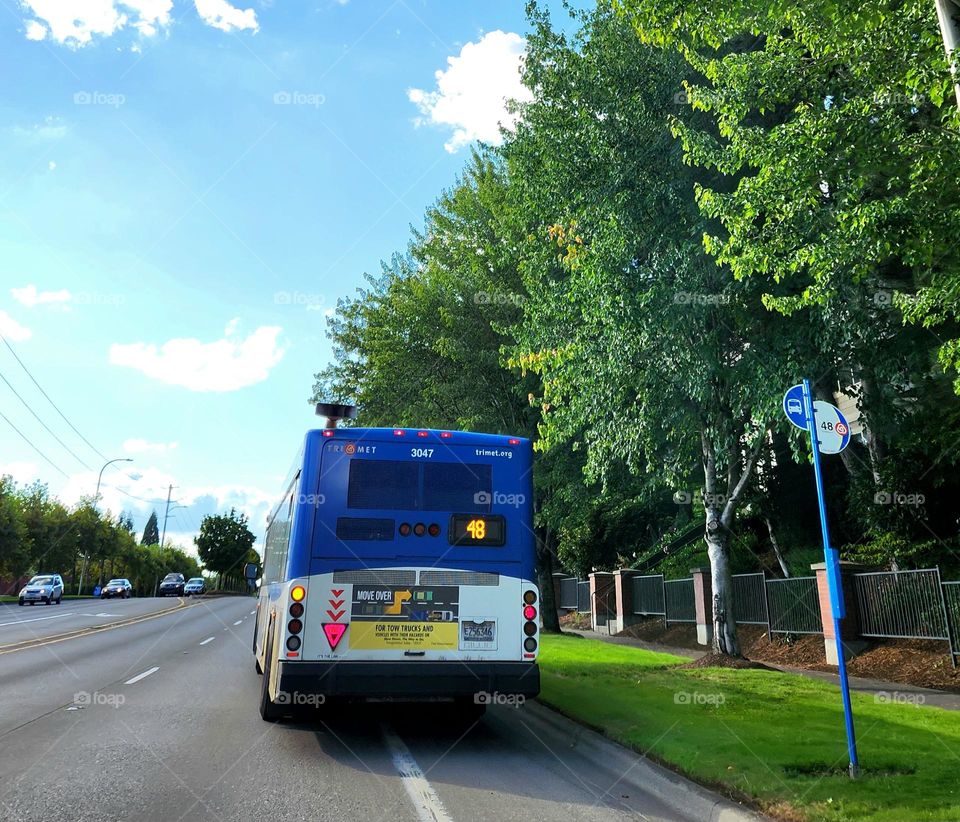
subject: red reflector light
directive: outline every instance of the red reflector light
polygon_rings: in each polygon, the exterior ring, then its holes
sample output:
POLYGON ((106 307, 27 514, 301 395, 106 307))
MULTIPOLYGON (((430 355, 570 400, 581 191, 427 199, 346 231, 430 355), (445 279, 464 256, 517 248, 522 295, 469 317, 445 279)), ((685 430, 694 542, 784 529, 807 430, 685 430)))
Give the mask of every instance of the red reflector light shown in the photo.
POLYGON ((334 434, 333 430, 324 430, 323 432, 323 436, 326 437, 332 437, 334 434))
POLYGON ((430 536, 435 537, 439 535, 441 530, 439 524, 433 523, 428 527, 428 532, 430 536))
POLYGON ((440 437, 444 439, 447 439, 452 437, 452 433, 450 432, 440 432, 440 437))
POLYGON ((294 658, 299 656, 299 652, 288 652, 290 651, 286 652, 286 656, 289 658, 294 658))
POLYGON ((424 438, 429 436, 429 433, 426 431, 418 431, 417 434, 418 437, 424 438))
POLYGON ((327 623, 322 625, 323 630, 332 651, 336 648, 346 631, 348 626, 340 623, 327 623))
POLYGON ((537 611, 535 607, 531 605, 524 606, 523 612, 524 618, 531 621, 535 619, 537 615, 537 611))
POLYGON ((400 429, 395 429, 393 432, 394 436, 404 436, 406 432, 400 429))
POLYGON ((409 535, 411 531, 411 527, 409 523, 402 523, 399 527, 399 531, 400 535, 405 537, 409 535))
POLYGON ((511 445, 519 445, 520 443, 520 439, 514 438, 510 438, 507 442, 511 445))

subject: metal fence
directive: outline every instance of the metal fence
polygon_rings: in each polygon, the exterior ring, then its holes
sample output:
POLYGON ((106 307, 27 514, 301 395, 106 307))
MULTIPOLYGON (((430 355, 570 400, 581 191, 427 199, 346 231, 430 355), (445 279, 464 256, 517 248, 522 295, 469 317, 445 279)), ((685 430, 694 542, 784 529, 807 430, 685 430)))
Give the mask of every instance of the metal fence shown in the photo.
POLYGON ((910 571, 857 573, 853 575, 860 621, 860 634, 864 636, 895 638, 949 640, 943 596, 938 568, 910 571))
POLYGON ((816 634, 823 632, 816 577, 795 577, 784 579, 771 579, 766 581, 766 591, 769 616, 769 628, 771 633, 816 634))
POLYGON ((950 634, 951 654, 955 667, 960 653, 960 581, 942 582, 942 588, 944 596, 944 601, 948 622, 948 632, 950 634))
POLYGON ((664 612, 665 622, 696 622, 694 584, 692 577, 678 580, 664 581, 663 586, 664 612))
MULTIPOLYGON (((783 580, 767 580, 763 573, 732 576, 732 608, 735 621, 742 624, 766 625, 772 633, 822 633, 815 576, 783 580)), ((639 616, 663 616, 666 623, 696 622, 694 579, 665 580, 663 575, 639 575, 632 578, 633 614, 639 616)))
POLYGON ((577 587, 577 609, 579 613, 591 613, 591 608, 590 585, 589 581, 579 581, 577 587))
POLYGON ((578 579, 574 577, 560 579, 559 609, 568 610, 578 610, 578 579))
POLYGON ((732 575, 732 609, 735 623, 768 625, 765 577, 764 573, 732 575))
POLYGON ((632 578, 633 610, 634 615, 666 615, 665 603, 664 576, 660 575, 652 575, 636 576, 632 578))
MULTIPOLYGON (((860 635, 867 637, 939 640, 949 642, 951 659, 955 666, 960 656, 960 581, 942 582, 938 568, 916 570, 856 573, 851 575, 860 635)), ((736 623, 766 625, 769 633, 810 634, 823 633, 817 577, 813 576, 766 580, 765 573, 737 574, 732 577, 731 610, 736 623)), ((696 622, 694 579, 666 580, 662 574, 633 576, 630 581, 634 616, 663 616, 665 623, 696 622)), ((578 610, 586 613, 594 607, 598 625, 616 616, 611 585, 599 592, 594 603, 590 601, 589 582, 561 579, 561 607, 570 608, 575 584, 578 610)))

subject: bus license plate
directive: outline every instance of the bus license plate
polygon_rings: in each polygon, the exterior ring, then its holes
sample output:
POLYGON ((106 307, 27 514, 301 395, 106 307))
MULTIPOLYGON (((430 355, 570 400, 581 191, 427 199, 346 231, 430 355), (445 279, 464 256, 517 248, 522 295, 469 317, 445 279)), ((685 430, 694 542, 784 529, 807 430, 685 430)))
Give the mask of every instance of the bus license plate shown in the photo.
POLYGON ((467 649, 478 649, 495 647, 496 639, 496 622, 492 620, 486 620, 481 622, 465 621, 461 623, 461 632, 462 648, 467 649))

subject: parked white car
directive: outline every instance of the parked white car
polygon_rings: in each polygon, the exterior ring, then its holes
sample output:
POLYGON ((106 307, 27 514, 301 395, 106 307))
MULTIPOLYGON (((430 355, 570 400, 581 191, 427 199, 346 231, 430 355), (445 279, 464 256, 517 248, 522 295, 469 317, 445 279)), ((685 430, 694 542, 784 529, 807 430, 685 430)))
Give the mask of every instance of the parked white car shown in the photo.
POLYGON ((62 578, 59 574, 41 574, 33 577, 21 590, 18 597, 20 606, 42 602, 47 605, 53 603, 60 604, 63 594, 64 586, 62 578))

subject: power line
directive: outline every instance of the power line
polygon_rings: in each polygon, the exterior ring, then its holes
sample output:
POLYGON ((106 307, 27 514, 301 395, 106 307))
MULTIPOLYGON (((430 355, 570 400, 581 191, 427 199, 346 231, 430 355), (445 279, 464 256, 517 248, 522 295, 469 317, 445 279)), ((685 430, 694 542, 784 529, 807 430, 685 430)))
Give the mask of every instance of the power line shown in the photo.
POLYGON ((52 431, 14 387, 4 375, 0 372, 0 378, 47 432, 71 455, 82 465, 89 470, 94 470, 87 464, 68 446, 52 431))
POLYGON ((69 475, 48 457, 25 435, 0 411, 0 415, 14 431, 30 445, 37 453, 41 457, 64 476, 69 479, 69 475))
POLYGON ((19 357, 11 345, 1 333, 0 338, 25 372, 34 384, 60 416, 77 435, 96 453, 103 459, 107 460, 108 458, 87 440, 73 424, 63 413, 33 376, 30 371, 19 357))

